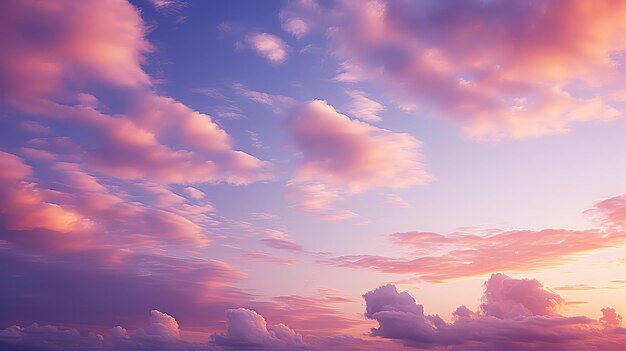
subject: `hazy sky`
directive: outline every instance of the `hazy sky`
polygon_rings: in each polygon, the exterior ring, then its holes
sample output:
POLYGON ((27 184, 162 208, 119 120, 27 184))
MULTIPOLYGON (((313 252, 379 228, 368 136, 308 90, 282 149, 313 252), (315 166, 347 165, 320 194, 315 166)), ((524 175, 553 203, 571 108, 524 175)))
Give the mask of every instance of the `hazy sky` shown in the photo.
POLYGON ((626 340, 620 312, 626 313, 626 62, 626 1, 443 1, 307 0, 293 1, 63 0, 59 1, 9 0, 0 3, 0 350, 452 350, 582 350, 623 350, 626 340))

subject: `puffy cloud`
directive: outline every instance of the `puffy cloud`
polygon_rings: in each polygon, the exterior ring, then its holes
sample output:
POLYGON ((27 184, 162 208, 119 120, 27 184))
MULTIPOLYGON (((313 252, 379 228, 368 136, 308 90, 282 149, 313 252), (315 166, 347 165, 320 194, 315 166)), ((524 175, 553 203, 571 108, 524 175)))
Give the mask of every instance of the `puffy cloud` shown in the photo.
POLYGON ((346 195, 357 193, 379 187, 399 188, 426 183, 434 179, 423 167, 419 150, 421 143, 409 134, 391 132, 348 117, 338 112, 324 101, 313 100, 300 107, 285 121, 296 146, 301 153, 301 158, 295 175, 287 184, 285 194, 286 198, 297 203, 292 207, 297 210, 311 213, 324 220, 333 221, 360 218, 359 214, 346 209, 336 208, 334 204, 343 200, 346 195))
POLYGON ((539 231, 515 230, 483 235, 460 233, 445 235, 423 232, 396 233, 391 236, 399 245, 418 250, 409 258, 395 258, 371 255, 342 256, 331 259, 334 264, 345 267, 374 269, 381 272, 402 274, 413 273, 428 281, 437 282, 467 277, 484 275, 494 271, 506 271, 515 272, 552 267, 567 262, 576 255, 611 247, 626 242, 626 233, 619 231, 607 231, 594 229, 584 230, 547 229, 539 231))
POLYGON ((341 196, 335 192, 328 190, 324 184, 302 184, 291 182, 289 182, 286 187, 285 195, 287 199, 298 201, 297 208, 303 211, 313 212, 327 208, 330 205, 338 201, 343 200, 341 196))
POLYGON ((286 60, 289 47, 284 41, 277 36, 266 33, 256 33, 246 37, 246 39, 249 45, 259 54, 263 56, 272 63, 281 63, 286 60))
POLYGON ((308 343, 304 341, 302 336, 283 324, 268 325, 264 317, 249 309, 239 308, 226 311, 227 319, 227 333, 213 334, 205 341, 190 341, 181 336, 182 332, 175 318, 157 310, 151 311, 148 325, 137 329, 128 329, 118 325, 105 332, 79 331, 75 329, 50 325, 41 326, 35 323, 28 327, 14 325, 0 331, 0 348, 21 351, 67 350, 84 351, 100 350, 107 351, 217 351, 244 350, 343 350, 386 350, 386 343, 375 340, 354 338, 348 335, 335 335, 328 337, 309 336, 312 342, 308 343))
POLYGON ((71 81, 83 86, 95 80, 103 81, 123 86, 149 86, 150 79, 140 66, 144 61, 144 54, 152 50, 152 46, 144 38, 146 30, 137 10, 125 1, 113 1, 105 3, 97 1, 86 1, 78 3, 60 2, 49 4, 37 1, 25 1, 17 3, 3 3, 1 11, 8 16, 2 22, 2 43, 9 46, 1 48, 3 53, 0 57, 0 72, 4 78, 0 84, 3 100, 23 107, 44 96, 67 97, 71 94, 69 86, 71 81))
POLYGON ((484 303, 481 305, 481 309, 485 315, 492 316, 499 318, 512 318, 520 316, 538 316, 557 315, 565 301, 559 295, 544 288, 540 282, 534 279, 514 279, 502 274, 493 274, 489 280, 485 283, 484 303))
POLYGON ((172 337, 176 338, 180 337, 180 329, 178 324, 176 320, 171 316, 165 313, 161 312, 157 310, 152 310, 150 313, 150 325, 146 329, 146 333, 150 335, 157 335, 167 337, 172 337))
POLYGON ((623 78, 617 54, 626 49, 625 33, 626 5, 608 0, 590 4, 583 0, 570 2, 565 6, 559 1, 532 3, 524 1, 469 1, 460 6, 454 1, 432 1, 422 2, 373 0, 366 2, 336 1, 329 7, 289 5, 280 13, 283 26, 298 19, 306 21, 307 27, 332 28, 327 31, 332 51, 344 64, 336 79, 344 81, 372 80, 390 87, 400 100, 417 104, 424 112, 458 121, 467 137, 477 140, 496 140, 509 137, 520 138, 565 133, 571 124, 588 121, 608 121, 623 115, 610 96, 623 78), (580 23, 585 23, 585 31, 580 28, 580 23))
POLYGON ((268 325, 264 317, 252 310, 241 308, 227 310, 227 323, 228 325, 226 334, 215 334, 211 337, 214 344, 223 346, 228 350, 252 349, 253 350, 284 350, 305 349, 306 345, 303 340, 302 336, 283 324, 272 325, 268 325))
POLYGON ((149 77, 141 67, 145 56, 152 48, 145 38, 146 28, 137 10, 127 2, 119 0, 110 2, 88 1, 47 4, 35 1, 2 4, 2 11, 11 18, 2 22, 3 44, 0 66, 4 77, 1 89, 10 93, 1 95, 3 102, 43 120, 52 118, 65 136, 78 143, 72 157, 80 159, 91 167, 112 176, 127 179, 148 178, 168 183, 219 182, 246 184, 262 179, 273 178, 268 172, 268 164, 233 148, 232 138, 207 115, 194 111, 185 105, 171 98, 157 94, 149 77))
POLYGON ((172 317, 155 310, 151 313, 150 324, 144 329, 139 329, 134 332, 129 332, 126 328, 119 326, 114 327, 107 333, 98 333, 90 332, 85 336, 75 329, 63 328, 52 325, 41 325, 34 323, 28 327, 12 326, 0 331, 0 347, 18 351, 51 350, 62 350, 89 351, 93 350, 118 351, 219 351, 208 343, 196 343, 185 341, 179 338, 177 334, 170 334, 174 331, 170 327, 178 326, 176 320, 172 317), (163 322, 172 326, 164 326, 163 322))
POLYGON ((385 187, 400 188, 429 182, 434 178, 424 170, 419 151, 421 143, 413 137, 407 134, 391 132, 348 117, 339 113, 331 106, 320 100, 313 100, 305 105, 288 119, 287 126, 298 148, 302 153, 302 159, 298 167, 294 182, 317 182, 337 186, 352 192, 358 192, 377 187, 385 187))
POLYGON ((71 206, 60 205, 54 202, 47 189, 43 188, 32 179, 32 168, 24 163, 22 159, 12 154, 0 151, 0 196, 3 200, 0 206, 1 227, 0 238, 16 241, 25 245, 51 249, 66 250, 78 249, 87 245, 91 238, 88 232, 91 228, 92 222, 71 206), (32 236, 27 235, 33 232, 39 233, 32 236))
MULTIPOLYGON (((481 351, 506 349, 523 351, 528 350, 619 350, 626 339, 623 329, 606 329, 600 321, 594 321, 586 317, 564 317, 555 312, 553 307, 561 303, 563 298, 545 289, 537 280, 511 278, 501 274, 495 274, 485 284, 482 311, 474 313, 462 305, 455 313, 456 319, 451 323, 446 322, 438 316, 425 314, 423 306, 419 304, 406 292, 398 292, 394 285, 386 285, 365 294, 366 308, 365 316, 378 322, 380 326, 372 329, 372 335, 402 341, 403 344, 420 349, 437 350, 470 350, 481 351), (495 315, 492 307, 496 305, 507 309, 496 309, 495 315)), ((614 321, 610 313, 614 311, 604 312, 604 319, 614 321)))
POLYGON ((623 319, 621 315, 617 313, 615 309, 607 307, 608 308, 603 308, 601 311, 603 315, 600 319, 601 323, 608 328, 618 328, 621 326, 623 319))

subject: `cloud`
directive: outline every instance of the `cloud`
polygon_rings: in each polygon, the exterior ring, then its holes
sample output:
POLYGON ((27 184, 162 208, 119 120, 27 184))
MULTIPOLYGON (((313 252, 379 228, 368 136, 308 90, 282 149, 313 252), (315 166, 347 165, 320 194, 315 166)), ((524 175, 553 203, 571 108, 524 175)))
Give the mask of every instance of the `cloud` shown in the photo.
POLYGON ((58 327, 53 325, 41 325, 34 323, 28 327, 14 325, 0 331, 0 347, 18 351, 32 351, 36 350, 47 351, 60 350, 89 351, 94 350, 115 351, 219 351, 206 343, 196 343, 185 341, 179 338, 177 321, 173 317, 153 309, 150 314, 150 320, 147 328, 142 328, 130 333, 126 328, 119 326, 114 327, 107 333, 91 331, 85 336, 75 329, 58 327))
POLYGON ((339 191, 329 188, 325 185, 320 183, 301 183, 290 181, 285 188, 285 198, 295 202, 291 207, 295 210, 312 214, 323 220, 332 221, 340 221, 359 217, 359 215, 349 210, 338 208, 333 204, 344 200, 343 194, 339 191))
POLYGON ((421 144, 418 140, 408 134, 391 132, 348 117, 339 113, 324 101, 314 100, 307 103, 287 120, 287 126, 296 145, 302 156, 294 182, 316 182, 339 187, 355 194, 376 187, 400 188, 422 184, 432 181, 433 177, 425 171, 421 161, 422 156, 419 151, 421 144))
POLYGON ((268 325, 263 317, 254 311, 242 308, 226 310, 228 327, 226 334, 214 334, 211 338, 213 344, 224 346, 225 350, 238 350, 242 349, 261 350, 284 350, 305 349, 306 345, 303 340, 302 336, 283 324, 272 325, 268 325))
POLYGON ((520 316, 543 316, 558 315, 565 301, 559 295, 544 288, 540 282, 534 279, 514 279, 502 274, 493 274, 485 284, 484 302, 480 307, 484 314, 502 319, 509 318, 514 318, 520 316))
POLYGON ((192 198, 198 200, 202 199, 206 197, 205 193, 193 187, 187 187, 184 189, 187 195, 188 195, 192 198))
POLYGON ((13 242, 28 250, 54 252, 90 249, 107 244, 130 245, 149 245, 155 250, 166 243, 185 247, 200 247, 208 245, 211 225, 215 222, 210 216, 215 210, 209 202, 198 200, 189 205, 186 199, 171 191, 168 186, 145 182, 133 182, 121 188, 106 185, 109 180, 96 177, 81 168, 80 164, 53 160, 47 165, 45 182, 32 176, 32 168, 19 157, 0 151, 0 163, 13 171, 0 174, 0 192, 6 200, 2 205, 2 226, 1 239, 13 242))
POLYGON ((165 313, 161 312, 157 310, 152 310, 150 313, 150 325, 146 329, 146 333, 150 335, 158 335, 160 336, 177 338, 180 337, 180 329, 178 324, 176 320, 171 316, 165 313))
POLYGON ((384 203, 386 205, 402 208, 413 208, 413 206, 403 198, 398 195, 394 194, 385 194, 385 198, 384 203))
POLYGON ((322 220, 337 221, 360 218, 358 214, 352 211, 335 207, 336 203, 341 202, 348 195, 362 192, 374 188, 400 188, 427 183, 435 179, 423 167, 419 150, 421 143, 409 134, 391 132, 348 117, 338 112, 324 101, 313 100, 296 109, 286 121, 286 125, 301 156, 295 175, 287 184, 284 197, 295 202, 294 209, 314 214, 322 220))
POLYGON ((228 182, 234 184, 248 184, 257 180, 273 178, 267 171, 269 164, 235 149, 233 139, 207 115, 195 111, 172 98, 157 94, 150 78, 141 65, 145 63, 145 55, 154 49, 145 38, 146 28, 136 8, 124 1, 99 2, 91 1, 68 4, 62 1, 52 5, 34 1, 2 4, 2 12, 8 14, 11 20, 3 21, 0 28, 6 37, 2 42, 10 46, 0 49, 8 53, 0 58, 0 72, 3 78, 0 89, 11 93, 1 95, 3 102, 42 121, 54 121, 55 127, 52 132, 58 133, 76 143, 77 149, 70 156, 107 175, 125 179, 146 178, 167 183, 228 182))
POLYGON ((300 244, 296 243, 293 239, 284 233, 280 231, 274 230, 266 230, 267 238, 259 240, 266 245, 275 249, 292 251, 297 252, 303 252, 304 248, 300 244))
POLYGON ((518 230, 501 232, 485 236, 470 234, 443 235, 434 233, 414 232, 393 234, 392 236, 400 246, 419 249, 411 258, 394 258, 370 255, 341 256, 331 259, 332 263, 341 266, 361 269, 368 268, 387 273, 408 274, 416 274, 427 281, 439 282, 468 277, 484 275, 494 271, 504 271, 517 272, 542 269, 563 264, 569 261, 576 255, 587 253, 621 244, 626 242, 626 232, 610 232, 592 229, 579 231, 559 229, 546 229, 539 231, 518 230))
POLYGON ((0 348, 18 351, 63 351, 67 350, 80 351, 102 350, 107 351, 218 351, 244 350, 271 351, 314 350, 384 350, 385 343, 357 338, 346 335, 335 335, 328 337, 320 337, 310 336, 311 343, 304 342, 303 336, 283 324, 268 325, 264 317, 251 309, 238 308, 226 310, 227 322, 225 333, 214 333, 205 341, 188 341, 182 336, 186 331, 181 330, 176 319, 168 314, 155 310, 151 310, 148 324, 139 328, 129 329, 118 325, 106 331, 80 331, 71 328, 52 325, 41 325, 34 323, 27 327, 12 325, 0 331, 0 348))
POLYGON ((22 245, 43 248, 50 250, 75 250, 88 246, 93 239, 89 233, 94 223, 72 206, 61 205, 50 196, 50 191, 40 186, 32 177, 32 168, 24 163, 22 159, 15 155, 0 151, 0 196, 3 200, 0 206, 0 223, 1 227, 0 238, 17 242, 22 245))
POLYGON ((289 47, 282 39, 274 35, 266 33, 255 33, 246 37, 248 44, 260 55, 264 57, 269 61, 276 64, 284 62, 286 60, 289 47))
POLYGON ((622 228, 626 228, 626 195, 620 195, 602 201, 596 204, 593 208, 584 212, 593 218, 599 220, 599 222, 609 227, 613 227, 618 229, 622 228))
POLYGON ((540 4, 523 1, 469 1, 460 6, 455 1, 419 2, 373 0, 366 2, 335 1, 329 6, 304 6, 289 4, 281 12, 281 21, 284 25, 299 19, 306 21, 309 31, 313 28, 327 28, 330 49, 343 65, 336 79, 343 81, 371 80, 392 91, 399 100, 417 104, 424 113, 453 120, 460 125, 464 135, 477 141, 489 141, 507 138, 523 138, 566 133, 573 124, 591 121, 609 121, 622 116, 623 112, 611 97, 623 79, 618 53, 626 49, 625 34, 626 6, 607 0, 590 5, 585 1, 571 1, 565 7, 558 1, 547 1, 540 4), (585 23, 585 30, 580 29, 579 23, 585 23))
POLYGON ((280 95, 274 95, 263 92, 252 90, 247 87, 241 83, 233 83, 233 89, 239 94, 246 97, 251 100, 259 104, 265 105, 270 107, 274 113, 281 113, 286 111, 292 107, 296 103, 295 99, 288 96, 280 95))
POLYGON ((366 96, 365 92, 357 90, 346 90, 346 94, 350 96, 352 100, 347 107, 347 112, 356 117, 364 120, 368 122, 379 122, 383 119, 377 115, 381 112, 385 110, 384 106, 380 103, 371 99, 366 96))
MULTIPOLYGON (((372 335, 400 341, 405 345, 420 349, 437 350, 468 350, 481 351, 506 349, 523 351, 532 350, 618 350, 626 340, 624 329, 606 329, 607 323, 593 320, 586 317, 566 317, 559 314, 555 309, 563 303, 563 298, 545 288, 538 281, 529 279, 514 279, 502 274, 494 274, 486 283, 480 311, 474 312, 461 305, 455 313, 455 319, 451 324, 436 315, 429 315, 424 312, 424 306, 419 304, 406 292, 398 293, 394 285, 386 285, 365 294, 366 308, 365 316, 378 322, 379 326, 372 329, 372 335)), ((613 314, 615 310, 607 310, 602 320, 614 321, 613 314)))

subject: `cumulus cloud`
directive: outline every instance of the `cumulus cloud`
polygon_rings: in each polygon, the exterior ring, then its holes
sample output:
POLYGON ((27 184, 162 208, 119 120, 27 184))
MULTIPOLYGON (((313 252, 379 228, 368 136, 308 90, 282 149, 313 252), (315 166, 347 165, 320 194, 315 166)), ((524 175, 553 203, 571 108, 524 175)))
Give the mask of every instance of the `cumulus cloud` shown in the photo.
POLYGON ((9 93, 1 95, 3 102, 43 120, 52 119, 61 126, 64 136, 77 143, 78 148, 72 156, 80 159, 91 167, 112 176, 127 179, 149 178, 167 183, 196 182, 227 182, 235 184, 244 184, 272 177, 266 172, 268 164, 234 148, 232 138, 207 115, 195 111, 172 98, 157 94, 150 78, 142 67, 146 54, 154 49, 145 38, 146 28, 136 8, 124 1, 84 1, 77 3, 58 2, 52 5, 34 1, 25 1, 16 3, 2 3, 2 12, 9 16, 1 25, 5 47, 0 62, 3 78, 0 88, 9 93), (103 86, 110 94, 101 94, 103 86), (94 137, 86 139, 82 138, 86 133, 94 137))
POLYGON ((523 1, 469 1, 460 6, 454 1, 420 2, 371 0, 366 2, 335 1, 329 6, 302 6, 306 1, 286 5, 280 15, 283 26, 297 20, 305 20, 308 28, 328 28, 329 47, 343 63, 337 79, 343 81, 372 80, 395 92, 399 100, 415 104, 431 115, 449 118, 459 123, 465 136, 479 141, 529 137, 566 133, 572 124, 589 121, 608 121, 624 115, 607 92, 614 92, 624 72, 619 69, 618 53, 626 49, 625 32, 626 6, 607 0, 590 5, 585 1, 573 1, 564 6, 560 1, 547 1, 540 4, 523 1), (586 23, 585 30, 580 29, 579 23, 586 23))
POLYGON ((446 322, 439 316, 426 314, 423 306, 416 303, 414 298, 405 292, 398 292, 394 285, 386 285, 365 294, 366 308, 365 316, 378 322, 379 326, 372 329, 372 335, 401 341, 405 345, 420 349, 437 350, 441 349, 450 350, 536 350, 619 350, 626 339, 623 329, 606 329, 604 320, 614 321, 612 310, 607 310, 600 321, 595 321, 585 317, 566 317, 558 314, 555 308, 563 304, 561 297, 545 288, 538 281, 529 279, 514 279, 502 274, 494 274, 486 283, 480 311, 474 312, 463 306, 458 308, 455 313, 455 320, 451 323, 446 322))
POLYGON ((64 351, 68 350, 81 351, 101 350, 106 351, 228 351, 236 350, 279 351, 308 350, 386 350, 385 344, 371 339, 366 340, 346 335, 334 335, 326 337, 309 336, 312 343, 305 342, 302 335, 283 324, 268 325, 264 317, 253 310, 242 308, 226 310, 227 322, 226 333, 213 333, 204 341, 190 341, 181 336, 182 331, 175 318, 157 310, 151 310, 148 324, 139 328, 129 329, 118 325, 106 331, 96 332, 87 332, 60 326, 32 324, 28 327, 13 325, 0 331, 0 348, 18 351, 32 351, 37 350, 64 351))
POLYGON ((178 324, 176 320, 171 316, 165 313, 161 312, 157 310, 152 310, 150 313, 150 325, 146 329, 146 333, 150 335, 157 335, 167 337, 172 337, 176 338, 180 337, 180 329, 178 324))
POLYGON ((302 156, 294 181, 299 182, 318 182, 339 187, 354 193, 377 187, 401 188, 413 185, 423 184, 433 180, 433 177, 424 170, 419 150, 421 143, 409 134, 391 132, 348 117, 339 113, 325 101, 313 100, 306 104, 288 119, 287 126, 302 156))
POLYGON ((324 220, 335 221, 358 218, 358 214, 350 210, 338 208, 334 206, 348 195, 362 192, 374 188, 399 188, 428 183, 435 178, 425 170, 421 161, 420 142, 409 134, 392 132, 346 116, 337 112, 332 106, 321 100, 313 100, 296 109, 286 121, 286 125, 301 156, 295 175, 286 186, 285 197, 297 203, 293 207, 298 210, 311 213, 324 220))
POLYGON ((218 349, 206 343, 196 343, 183 340, 179 338, 177 321, 172 317, 157 310, 152 310, 149 325, 145 328, 141 328, 132 332, 121 326, 114 327, 107 333, 100 333, 90 332, 86 335, 81 334, 78 330, 58 327, 53 325, 40 325, 35 323, 28 327, 23 327, 15 325, 0 331, 0 347, 18 351, 47 350, 62 350, 89 351, 93 350, 116 351, 218 351, 218 349))
POLYGON ((272 325, 268 325, 264 317, 252 310, 241 308, 227 310, 227 323, 228 325, 226 334, 215 334, 211 337, 213 344, 223 346, 227 350, 253 349, 254 350, 288 350, 305 349, 306 345, 303 340, 302 336, 283 324, 272 325))
POLYGON ((264 33, 256 33, 248 36, 246 39, 249 45, 260 55, 264 57, 269 61, 276 64, 284 62, 287 58, 289 47, 282 39, 275 35, 264 33))
POLYGON ((534 279, 514 279, 502 274, 493 274, 489 280, 485 283, 484 303, 481 305, 481 309, 485 315, 493 316, 499 318, 513 318, 518 316, 557 315, 565 302, 559 295, 544 288, 540 282, 534 279))
POLYGON ((622 322, 623 318, 619 313, 618 315, 617 311, 613 308, 608 307, 601 310, 602 314, 600 321, 602 324, 608 328, 617 328, 621 327, 622 322))

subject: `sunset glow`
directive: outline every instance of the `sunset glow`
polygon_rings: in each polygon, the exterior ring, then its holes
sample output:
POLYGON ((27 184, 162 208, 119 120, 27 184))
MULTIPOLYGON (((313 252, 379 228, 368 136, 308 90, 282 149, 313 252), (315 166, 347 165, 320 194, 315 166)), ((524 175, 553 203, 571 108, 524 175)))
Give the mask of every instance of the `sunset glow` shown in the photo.
POLYGON ((626 351, 626 346, 626 152, 626 0, 467 0, 298 0, 272 1, 118 0, 3 0, 0 11, 0 350, 23 351, 71 350, 342 351, 371 350, 490 351, 626 351))

